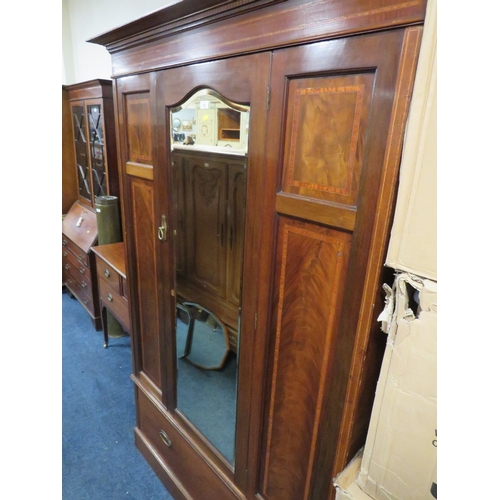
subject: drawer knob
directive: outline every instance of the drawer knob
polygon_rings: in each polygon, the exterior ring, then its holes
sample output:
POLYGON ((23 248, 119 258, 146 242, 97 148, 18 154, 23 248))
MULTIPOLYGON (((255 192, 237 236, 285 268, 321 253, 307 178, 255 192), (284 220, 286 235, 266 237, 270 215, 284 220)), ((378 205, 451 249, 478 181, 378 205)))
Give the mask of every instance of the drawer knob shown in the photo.
POLYGON ((66 264, 65 267, 66 270, 69 270, 70 269, 70 265, 68 264, 66 264))
POLYGON ((79 272, 82 274, 86 273, 85 272, 85 267, 84 269, 83 267, 79 269, 79 272))
POLYGON ((87 284, 86 282, 82 281, 81 283, 81 287, 84 288, 86 288, 87 284))
POLYGON ((78 258, 78 260, 82 261, 84 257, 82 254, 79 254, 77 258, 78 258))
POLYGON ((63 252, 63 257, 66 257, 67 256, 67 252, 63 252))
POLYGON ((111 294, 109 293, 108 292, 107 297, 108 301, 112 302, 113 300, 113 298, 111 294))
POLYGON ((62 245, 65 246, 67 246, 67 240, 63 239, 62 241, 62 245))
POLYGON ((110 273, 108 269, 105 269, 104 271, 104 275, 107 279, 108 278, 110 277, 110 273))
POLYGON ((159 433, 161 439, 166 446, 170 448, 172 446, 172 442, 171 440, 166 433, 162 430, 159 433))

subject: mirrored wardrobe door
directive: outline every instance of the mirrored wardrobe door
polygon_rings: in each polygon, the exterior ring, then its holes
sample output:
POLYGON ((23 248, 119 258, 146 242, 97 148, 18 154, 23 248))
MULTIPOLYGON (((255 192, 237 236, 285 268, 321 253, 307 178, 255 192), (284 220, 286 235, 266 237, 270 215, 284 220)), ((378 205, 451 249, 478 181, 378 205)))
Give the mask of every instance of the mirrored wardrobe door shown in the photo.
POLYGON ((260 384, 262 371, 254 372, 261 360, 256 363, 253 357, 255 323, 258 291, 258 260, 262 191, 267 86, 270 68, 269 53, 157 72, 158 116, 164 121, 158 132, 165 142, 160 151, 166 166, 155 195, 159 217, 165 215, 168 228, 166 241, 159 244, 162 281, 170 285, 162 287, 171 314, 169 323, 165 322, 164 387, 163 401, 182 429, 221 473, 233 479, 240 489, 245 487, 252 402, 251 384, 260 384))
POLYGON ((176 274, 175 279, 176 314, 175 335, 177 358, 177 409, 232 466, 234 462, 238 368, 237 363, 237 348, 240 322, 243 251, 233 251, 237 240, 241 241, 244 230, 246 198, 246 180, 249 106, 232 103, 212 89, 199 89, 178 106, 170 109, 170 137, 174 185, 172 186, 173 214, 173 242, 176 274))

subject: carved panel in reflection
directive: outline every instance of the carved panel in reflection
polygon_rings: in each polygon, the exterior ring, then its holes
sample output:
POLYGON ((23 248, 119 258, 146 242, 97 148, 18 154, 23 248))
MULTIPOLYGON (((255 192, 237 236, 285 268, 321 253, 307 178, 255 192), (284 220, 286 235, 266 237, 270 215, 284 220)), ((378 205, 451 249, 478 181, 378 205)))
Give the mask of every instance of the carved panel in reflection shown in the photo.
POLYGON ((226 275, 227 277, 226 296, 228 301, 237 306, 241 304, 242 265, 244 250, 245 223, 246 209, 246 198, 247 176, 246 165, 239 163, 231 163, 228 168, 229 176, 228 174, 227 227, 228 248, 227 269, 226 275))
POLYGON ((185 168, 186 178, 186 227, 187 235, 186 240, 189 246, 187 250, 187 278, 193 285, 225 299, 225 260, 226 248, 224 240, 227 190, 226 172, 227 168, 225 164, 205 158, 201 159, 186 158, 185 168))
POLYGON ((176 254, 177 292, 181 299, 199 303, 218 316, 229 330, 233 351, 236 345, 234 337, 238 327, 238 310, 241 304, 241 289, 246 199, 246 162, 244 158, 212 153, 178 151, 173 156, 172 167, 175 249, 176 254))

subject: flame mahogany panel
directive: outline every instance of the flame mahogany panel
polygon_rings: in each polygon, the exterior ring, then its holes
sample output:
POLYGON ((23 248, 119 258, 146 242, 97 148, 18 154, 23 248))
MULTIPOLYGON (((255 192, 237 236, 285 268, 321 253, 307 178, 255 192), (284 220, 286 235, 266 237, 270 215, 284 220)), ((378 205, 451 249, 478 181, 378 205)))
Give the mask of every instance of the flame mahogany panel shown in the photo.
POLYGON ((370 99, 373 89, 374 73, 366 73, 290 80, 288 91, 288 111, 285 145, 285 154, 283 177, 283 192, 350 205, 356 205, 360 173, 367 136, 367 125, 370 106, 370 99))
POLYGON ((127 130, 128 160, 132 162, 143 163, 150 165, 152 164, 152 145, 151 124, 149 96, 139 92, 139 94, 131 94, 126 96, 126 120, 127 130))
POLYGON ((134 283, 130 291, 137 308, 132 313, 133 328, 140 337, 135 352, 135 371, 144 373, 157 388, 161 388, 160 345, 158 326, 159 314, 156 302, 151 299, 151 292, 157 288, 157 270, 155 252, 155 241, 150 235, 156 235, 156 225, 154 203, 154 182, 153 178, 154 158, 152 127, 154 122, 151 111, 151 95, 149 77, 132 77, 119 82, 120 97, 118 101, 118 118, 120 123, 122 159, 121 168, 124 204, 124 224, 126 235, 127 252, 134 257, 134 264, 128 271, 130 283, 134 283))
POLYGON ((263 492, 267 500, 298 499, 308 498, 322 406, 328 365, 335 347, 336 328, 350 247, 350 234, 282 217, 279 222, 274 301, 274 314, 272 331, 275 336, 267 430, 263 484, 263 492))
POLYGON ((151 238, 151 234, 155 234, 155 225, 153 219, 153 189, 150 181, 131 177, 130 181, 131 197, 131 208, 134 224, 135 233, 133 243, 137 258, 136 263, 136 269, 138 300, 142 354, 142 369, 156 385, 160 387, 159 347, 157 327, 158 319, 155 303, 150 300, 150 290, 154 290, 157 286, 154 253, 154 242, 151 238))

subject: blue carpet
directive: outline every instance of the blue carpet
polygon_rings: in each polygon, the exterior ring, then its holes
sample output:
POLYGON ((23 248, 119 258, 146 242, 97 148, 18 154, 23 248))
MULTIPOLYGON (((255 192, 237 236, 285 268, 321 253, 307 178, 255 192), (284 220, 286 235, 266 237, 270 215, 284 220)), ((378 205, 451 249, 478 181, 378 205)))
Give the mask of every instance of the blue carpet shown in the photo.
POLYGON ((96 332, 88 315, 78 301, 63 293, 62 298, 62 500, 174 500, 135 447, 133 430, 136 420, 133 383, 130 378, 132 371, 132 362, 129 336, 109 340, 109 347, 104 350, 102 332, 96 332))

